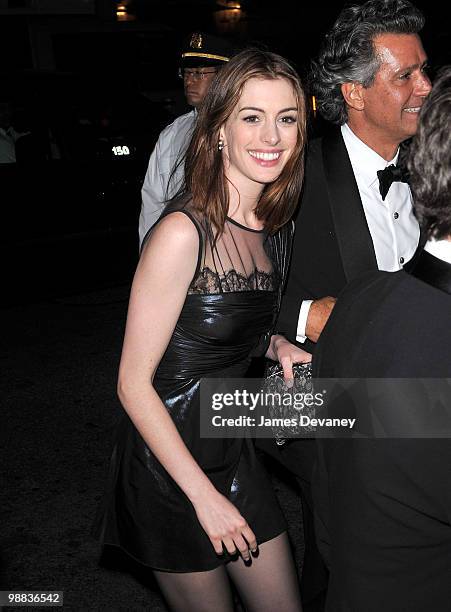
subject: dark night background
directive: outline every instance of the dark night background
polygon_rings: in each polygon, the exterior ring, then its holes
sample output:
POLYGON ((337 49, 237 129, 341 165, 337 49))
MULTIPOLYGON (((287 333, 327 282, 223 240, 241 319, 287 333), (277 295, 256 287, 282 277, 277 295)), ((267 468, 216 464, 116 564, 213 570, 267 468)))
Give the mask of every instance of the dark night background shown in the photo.
MULTIPOLYGON (((2 289, 2 336, 6 350, 2 353, 0 451, 0 589, 65 590, 65 610, 166 610, 147 574, 111 552, 100 559, 99 545, 89 538, 89 529, 104 482, 114 429, 120 409, 114 390, 126 313, 129 286, 137 260, 140 190, 150 153, 162 127, 186 110, 177 65, 181 40, 195 28, 232 37, 242 44, 259 43, 292 59, 303 76, 324 34, 344 3, 298 2, 286 0, 41 0, 0 0, 0 106, 10 105, 14 128, 25 135, 16 146, 17 163, 0 164, 2 289), (130 152, 126 155, 114 155, 114 148, 130 152)), ((451 30, 442 2, 419 0, 416 4, 426 13, 427 24, 422 36, 433 70, 451 62, 451 30)), ((290 523, 296 558, 300 564, 302 553, 299 500, 293 488, 277 473, 273 479, 290 523)))
MULTIPOLYGON (((4 271, 4 283, 11 288, 6 299, 9 303, 60 292, 120 283, 129 280, 137 259, 136 228, 140 205, 140 189, 150 153, 161 129, 186 109, 180 80, 176 77, 181 41, 194 28, 227 35, 241 44, 259 43, 292 59, 303 76, 324 34, 343 5, 342 1, 305 3, 286 0, 113 0, 0 0, 0 101, 12 104, 14 128, 28 135, 16 144, 18 164, 0 164, 0 179, 2 187, 3 235, 2 255, 10 261, 4 271), (113 155, 113 147, 128 147, 130 155, 113 155), (20 279, 26 271, 30 279, 25 288, 20 279)), ((433 68, 451 62, 450 27, 439 2, 418 0, 428 19, 423 37, 433 68)))

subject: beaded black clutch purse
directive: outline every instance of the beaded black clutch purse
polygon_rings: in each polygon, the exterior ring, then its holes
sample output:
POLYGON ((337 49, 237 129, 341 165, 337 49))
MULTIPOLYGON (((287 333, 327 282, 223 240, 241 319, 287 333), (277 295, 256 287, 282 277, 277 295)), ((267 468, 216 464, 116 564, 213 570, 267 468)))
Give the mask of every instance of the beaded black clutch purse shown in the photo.
POLYGON ((263 390, 265 394, 268 415, 271 420, 275 440, 278 445, 283 445, 289 438, 310 437, 310 433, 315 431, 314 427, 302 424, 302 416, 315 417, 314 407, 308 406, 304 400, 306 395, 313 394, 313 384, 311 363, 301 363, 293 365, 293 372, 294 378, 292 387, 287 387, 284 378, 283 367, 278 363, 274 363, 266 368, 263 390))

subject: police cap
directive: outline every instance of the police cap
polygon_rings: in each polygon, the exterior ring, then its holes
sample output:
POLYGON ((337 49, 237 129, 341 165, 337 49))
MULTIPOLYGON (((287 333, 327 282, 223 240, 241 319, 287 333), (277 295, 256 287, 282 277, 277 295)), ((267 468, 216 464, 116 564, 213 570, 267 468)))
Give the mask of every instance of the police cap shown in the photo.
POLYGON ((233 45, 225 39, 209 34, 197 31, 190 34, 184 47, 181 56, 181 67, 221 66, 229 61, 236 52, 233 45))

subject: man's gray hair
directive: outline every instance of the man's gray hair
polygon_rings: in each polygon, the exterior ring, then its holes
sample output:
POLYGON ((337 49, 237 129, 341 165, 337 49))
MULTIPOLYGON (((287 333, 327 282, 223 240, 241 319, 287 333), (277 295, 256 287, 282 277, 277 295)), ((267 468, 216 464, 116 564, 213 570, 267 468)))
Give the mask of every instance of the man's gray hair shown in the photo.
POLYGON ((341 85, 348 82, 359 82, 365 87, 371 86, 382 61, 375 51, 374 38, 379 35, 388 33, 403 34, 416 34, 423 28, 425 20, 420 10, 407 0, 370 0, 362 5, 353 5, 343 9, 330 31, 326 35, 318 59, 312 62, 311 75, 312 91, 316 97, 319 111, 325 119, 340 125, 344 124, 348 118, 347 106, 341 92, 341 85))

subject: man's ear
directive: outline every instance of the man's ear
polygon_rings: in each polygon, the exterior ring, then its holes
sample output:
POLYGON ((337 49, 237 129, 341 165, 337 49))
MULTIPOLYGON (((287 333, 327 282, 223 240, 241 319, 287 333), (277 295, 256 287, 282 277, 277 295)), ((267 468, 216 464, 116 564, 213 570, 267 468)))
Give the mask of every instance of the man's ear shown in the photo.
POLYGON ((341 85, 341 91, 344 99, 347 105, 354 109, 361 112, 364 108, 364 94, 363 92, 364 88, 362 84, 357 82, 348 82, 341 85))

